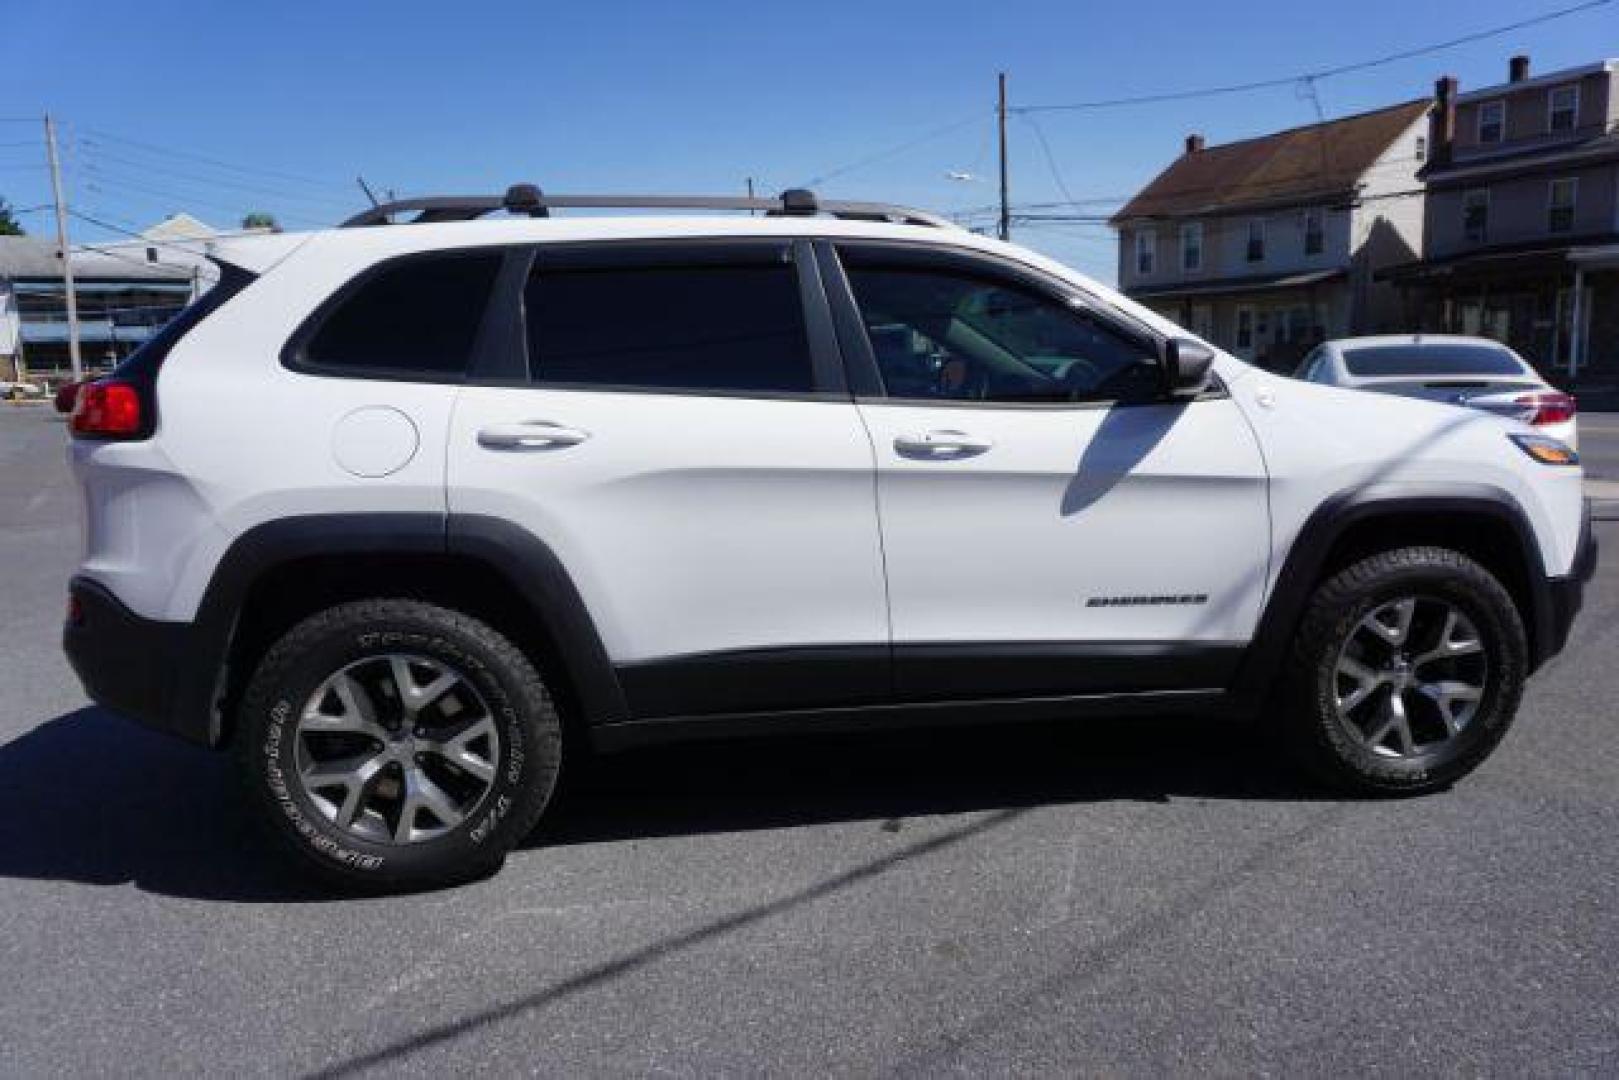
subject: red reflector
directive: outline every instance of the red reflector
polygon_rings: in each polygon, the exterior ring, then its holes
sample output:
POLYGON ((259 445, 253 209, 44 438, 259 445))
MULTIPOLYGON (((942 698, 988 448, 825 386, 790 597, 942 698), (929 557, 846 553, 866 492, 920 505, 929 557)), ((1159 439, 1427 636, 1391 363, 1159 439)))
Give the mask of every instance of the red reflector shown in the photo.
POLYGON ((1514 399, 1514 403, 1532 411, 1526 418, 1526 422, 1532 425, 1544 425, 1565 423, 1575 418, 1577 410, 1576 399, 1572 396, 1558 391, 1547 391, 1522 395, 1514 399))
POLYGON ((80 625, 83 620, 83 607, 78 595, 70 593, 67 606, 67 624, 75 626, 80 625))
POLYGON ((71 429, 75 434, 100 437, 131 437, 140 435, 142 425, 141 402, 136 388, 126 383, 111 381, 97 381, 82 386, 77 394, 70 422, 71 429))

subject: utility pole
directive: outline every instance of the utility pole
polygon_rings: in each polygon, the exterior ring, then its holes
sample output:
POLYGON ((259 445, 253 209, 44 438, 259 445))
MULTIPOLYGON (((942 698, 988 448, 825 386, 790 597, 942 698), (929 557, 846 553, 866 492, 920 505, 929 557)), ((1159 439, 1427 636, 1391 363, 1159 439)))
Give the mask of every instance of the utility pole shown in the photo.
POLYGON ((47 113, 44 118, 45 132, 55 211, 58 244, 63 269, 68 326, 69 352, 73 378, 76 382, 82 380, 83 376, 76 291, 68 240, 67 207, 63 193, 57 148, 56 131, 52 117, 47 113))
MULTIPOLYGON (((754 178, 750 176, 746 178, 746 186, 747 196, 751 201, 755 196, 755 187, 754 178)), ((757 216, 757 211, 749 210, 749 216, 757 216)))
POLYGON ((999 238, 1004 241, 1010 240, 1010 219, 1006 124, 1007 118, 1006 73, 1000 72, 998 78, 998 106, 997 111, 999 143, 999 183, 1000 189, 999 238))

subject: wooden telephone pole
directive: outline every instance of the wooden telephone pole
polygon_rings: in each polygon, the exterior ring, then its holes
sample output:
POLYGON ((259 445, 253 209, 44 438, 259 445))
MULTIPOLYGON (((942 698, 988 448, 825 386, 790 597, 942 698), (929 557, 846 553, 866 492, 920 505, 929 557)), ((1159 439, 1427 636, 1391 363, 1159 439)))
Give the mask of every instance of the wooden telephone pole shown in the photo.
POLYGON ((55 212, 57 238, 63 273, 67 316, 69 353, 74 381, 82 381, 83 375, 76 291, 68 239, 67 208, 62 186, 54 120, 47 113, 44 118, 45 133, 55 212))
POLYGON ((998 105, 997 109, 999 144, 999 174, 1000 204, 998 234, 1000 239, 1004 241, 1010 240, 1010 217, 1006 122, 1007 117, 1006 76, 1003 71, 998 77, 998 105))

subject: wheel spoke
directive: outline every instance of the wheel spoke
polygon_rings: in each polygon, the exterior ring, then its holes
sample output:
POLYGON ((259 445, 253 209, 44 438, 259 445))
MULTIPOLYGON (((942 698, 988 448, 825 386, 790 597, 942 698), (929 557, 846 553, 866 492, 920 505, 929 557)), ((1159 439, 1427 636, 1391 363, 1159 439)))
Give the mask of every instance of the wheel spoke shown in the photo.
POLYGON ((481 717, 460 725, 452 731, 429 742, 418 740, 425 750, 450 762, 480 781, 490 782, 495 774, 494 748, 496 744, 496 725, 491 717, 481 717), (481 739, 487 739, 489 750, 487 754, 474 751, 470 745, 481 739))
POLYGON ((312 697, 301 718, 301 731, 307 734, 361 734, 381 739, 385 733, 377 720, 375 708, 367 689, 345 670, 327 681, 312 697), (329 697, 335 697, 341 710, 335 713, 324 711, 323 707, 329 697))
POLYGON ((1339 663, 1337 673, 1355 681, 1355 688, 1347 695, 1342 695, 1337 698, 1337 708, 1344 713, 1348 713, 1362 703, 1379 687, 1387 681, 1387 675, 1372 670, 1354 658, 1344 657, 1339 663))
POLYGON ((408 768, 404 774, 404 792, 394 838, 398 843, 405 843, 417 838, 415 824, 420 811, 426 810, 437 819, 442 829, 452 828, 465 817, 450 796, 430 778, 418 768, 408 768))
POLYGON ((1483 688, 1469 683, 1457 681, 1442 681, 1431 683, 1421 683, 1415 688, 1434 704, 1451 735, 1458 734, 1471 718, 1473 708, 1459 709, 1458 706, 1472 706, 1483 698, 1483 688))
POLYGON ((457 675, 442 669, 435 669, 436 675, 425 684, 418 684, 411 667, 432 667, 422 661, 399 656, 391 656, 390 669, 399 698, 408 715, 413 716, 431 704, 460 681, 457 675))
POLYGON ((314 763, 302 771, 301 777, 307 790, 313 793, 339 788, 344 792, 341 802, 333 805, 336 823, 346 828, 353 826, 368 788, 386 761, 382 754, 366 753, 344 758, 314 763))
POLYGON ((1382 640, 1392 646, 1403 646, 1409 637, 1417 601, 1413 596, 1383 606, 1372 613, 1362 624, 1382 640), (1392 621, 1385 620, 1386 615, 1392 617, 1392 621))
POLYGON ((1471 623, 1455 609, 1448 611, 1436 645, 1431 649, 1412 658, 1413 667, 1418 667, 1437 660, 1450 659, 1480 653, 1483 647, 1471 623))

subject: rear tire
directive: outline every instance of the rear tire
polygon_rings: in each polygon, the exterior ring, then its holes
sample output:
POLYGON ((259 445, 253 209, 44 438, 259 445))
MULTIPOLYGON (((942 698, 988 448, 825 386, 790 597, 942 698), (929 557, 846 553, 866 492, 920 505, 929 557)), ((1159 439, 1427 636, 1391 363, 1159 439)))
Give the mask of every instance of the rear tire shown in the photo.
POLYGON ((460 612, 413 600, 375 599, 337 605, 300 622, 267 651, 246 688, 238 715, 237 758, 252 801, 271 834, 305 866, 330 883, 367 892, 418 889, 474 879, 492 873, 537 823, 553 792, 562 762, 562 725, 552 699, 534 666, 510 641, 482 622, 460 612))
POLYGON ((1346 568, 1317 588, 1296 637, 1278 718, 1291 753, 1310 771, 1335 787, 1362 792, 1416 794, 1443 788, 1476 768, 1500 742, 1515 717, 1529 665, 1526 635, 1517 609, 1503 585, 1480 564, 1455 551, 1433 547, 1413 547, 1376 554, 1346 568))

